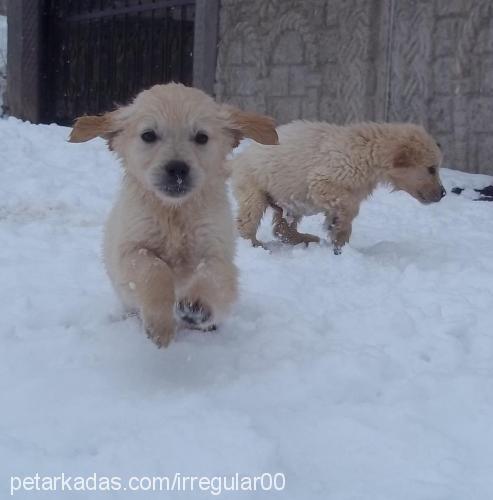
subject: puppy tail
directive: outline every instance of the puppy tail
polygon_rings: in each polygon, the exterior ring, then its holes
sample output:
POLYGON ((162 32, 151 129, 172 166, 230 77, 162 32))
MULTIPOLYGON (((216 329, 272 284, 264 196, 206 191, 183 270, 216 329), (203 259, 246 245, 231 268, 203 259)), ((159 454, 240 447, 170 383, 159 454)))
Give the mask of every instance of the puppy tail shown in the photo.
POLYGON ((221 108, 225 111, 228 124, 227 128, 233 139, 232 146, 233 148, 237 147, 240 141, 244 138, 250 138, 261 144, 270 145, 277 145, 279 140, 276 129, 275 120, 271 117, 255 113, 247 112, 241 110, 231 105, 223 104, 221 108))

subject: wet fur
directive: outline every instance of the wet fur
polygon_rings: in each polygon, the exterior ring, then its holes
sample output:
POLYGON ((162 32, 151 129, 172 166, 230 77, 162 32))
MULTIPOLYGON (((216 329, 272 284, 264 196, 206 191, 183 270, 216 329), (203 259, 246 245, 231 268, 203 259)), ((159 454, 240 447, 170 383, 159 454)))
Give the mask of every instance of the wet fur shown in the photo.
POLYGON ((352 222, 358 213, 361 202, 370 195, 379 183, 387 184, 398 190, 404 190, 423 203, 435 202, 441 199, 443 189, 438 172, 442 159, 440 148, 434 140, 422 127, 411 124, 387 124, 367 123, 345 126, 337 126, 322 122, 296 121, 278 128, 280 145, 273 147, 253 144, 228 163, 232 171, 234 192, 239 204, 238 227, 241 236, 252 241, 252 245, 264 245, 257 238, 256 233, 265 209, 270 206, 274 209, 273 220, 274 235, 286 243, 295 244, 320 241, 317 236, 297 232, 297 225, 303 216, 324 213, 336 254, 349 239, 352 229, 352 222), (436 175, 430 175, 429 167, 436 167, 436 175))

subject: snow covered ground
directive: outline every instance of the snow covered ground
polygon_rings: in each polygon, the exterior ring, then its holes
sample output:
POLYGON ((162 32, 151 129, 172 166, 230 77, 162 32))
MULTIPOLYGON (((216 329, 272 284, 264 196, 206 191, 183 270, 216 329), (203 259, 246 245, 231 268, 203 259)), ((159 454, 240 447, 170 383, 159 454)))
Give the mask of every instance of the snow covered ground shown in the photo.
MULTIPOLYGON (((79 145, 65 143, 69 129, 53 126, 33 126, 11 118, 0 121, 0 304, 0 498, 7 498, 10 475, 58 474, 159 475, 173 474, 218 475, 284 472, 287 481, 284 493, 241 493, 238 498, 369 500, 456 500, 493 498, 493 203, 472 202, 472 189, 461 196, 449 194, 440 204, 424 207, 407 195, 380 190, 364 206, 356 221, 351 246, 335 257, 327 246, 279 249, 270 254, 239 240, 237 262, 241 272, 241 296, 231 316, 216 333, 182 332, 167 350, 158 350, 144 335, 136 317, 125 318, 105 276, 100 251, 102 225, 117 188, 120 174, 117 163, 101 141, 79 145)), ((482 187, 492 179, 444 170, 445 186, 482 187)), ((150 493, 111 494, 72 493, 69 498, 155 498, 150 493)), ((311 217, 302 228, 321 234, 321 217, 311 217)), ((60 498, 64 495, 18 493, 15 498, 60 498)), ((269 228, 266 220, 262 237, 268 238, 269 228)), ((189 492, 177 498, 196 498, 189 492)), ((229 492, 220 498, 237 498, 229 492)))

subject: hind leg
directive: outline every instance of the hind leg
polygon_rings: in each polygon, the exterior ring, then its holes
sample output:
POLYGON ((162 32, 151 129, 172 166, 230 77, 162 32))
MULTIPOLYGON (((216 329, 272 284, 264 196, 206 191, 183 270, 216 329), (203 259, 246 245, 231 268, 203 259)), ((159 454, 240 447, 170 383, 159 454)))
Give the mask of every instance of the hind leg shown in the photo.
POLYGON ((273 225, 273 234, 284 243, 294 245, 303 244, 307 245, 312 242, 318 242, 321 240, 317 236, 307 233, 299 233, 297 230, 297 226, 301 219, 301 217, 293 217, 293 220, 288 222, 283 216, 283 210, 278 206, 271 204, 273 211, 273 217, 272 221, 273 225))
POLYGON ((263 243, 256 238, 257 231, 268 204, 268 200, 266 194, 257 187, 255 183, 250 180, 245 179, 241 184, 233 186, 239 206, 239 210, 237 218, 237 225, 240 236, 251 241, 253 246, 260 246, 264 247, 263 243))

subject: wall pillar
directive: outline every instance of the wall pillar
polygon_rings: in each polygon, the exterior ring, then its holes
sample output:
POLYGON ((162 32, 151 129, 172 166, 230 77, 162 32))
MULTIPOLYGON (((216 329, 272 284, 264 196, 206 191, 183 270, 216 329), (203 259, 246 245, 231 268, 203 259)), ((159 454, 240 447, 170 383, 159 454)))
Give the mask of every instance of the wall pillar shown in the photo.
POLYGON ((41 69, 41 26, 42 0, 9 0, 7 5, 8 21, 7 90, 9 113, 14 116, 35 123, 39 123, 41 116, 41 98, 40 91, 41 69))
POLYGON ((194 86, 199 88, 210 94, 214 94, 214 88, 216 65, 216 58, 218 38, 219 0, 196 0, 195 15, 194 47, 193 68, 193 80, 194 86))

